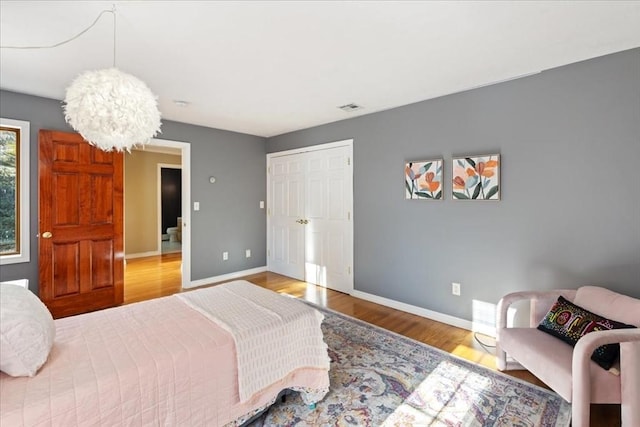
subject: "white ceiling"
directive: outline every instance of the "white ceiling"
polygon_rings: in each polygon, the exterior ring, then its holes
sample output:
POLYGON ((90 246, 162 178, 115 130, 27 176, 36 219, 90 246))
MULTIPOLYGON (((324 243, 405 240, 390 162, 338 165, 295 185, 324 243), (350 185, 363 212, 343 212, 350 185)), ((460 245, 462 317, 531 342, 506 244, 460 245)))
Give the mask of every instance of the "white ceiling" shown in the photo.
MULTIPOLYGON (((210 1, 0 1, 0 45, 51 45, 70 38, 91 25, 102 10, 111 10, 115 3, 117 18, 116 67, 143 80, 158 97, 162 118, 267 137, 404 105, 631 48, 640 47, 640 1, 529 1, 525 2, 489 1, 279 1, 235 2, 210 1), (365 108, 348 114, 336 107, 353 102, 365 108), (173 100, 189 101, 189 107, 178 107, 173 100)), ((22 50, 0 49, 0 88, 62 100, 67 86, 82 71, 113 66, 113 15, 105 13, 93 28, 72 42, 52 49, 22 50)))

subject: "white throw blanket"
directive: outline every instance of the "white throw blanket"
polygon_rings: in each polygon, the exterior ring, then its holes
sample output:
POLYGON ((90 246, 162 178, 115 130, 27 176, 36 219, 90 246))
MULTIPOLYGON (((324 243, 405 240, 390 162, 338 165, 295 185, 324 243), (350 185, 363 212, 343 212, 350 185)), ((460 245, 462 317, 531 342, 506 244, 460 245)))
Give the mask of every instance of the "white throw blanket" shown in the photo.
POLYGON ((224 328, 232 334, 236 344, 239 393, 240 401, 244 402, 257 392, 277 381, 296 369, 306 367, 317 368, 329 370, 330 362, 320 326, 324 316, 316 310, 297 300, 283 296, 245 281, 235 281, 214 287, 176 294, 183 302, 224 328))

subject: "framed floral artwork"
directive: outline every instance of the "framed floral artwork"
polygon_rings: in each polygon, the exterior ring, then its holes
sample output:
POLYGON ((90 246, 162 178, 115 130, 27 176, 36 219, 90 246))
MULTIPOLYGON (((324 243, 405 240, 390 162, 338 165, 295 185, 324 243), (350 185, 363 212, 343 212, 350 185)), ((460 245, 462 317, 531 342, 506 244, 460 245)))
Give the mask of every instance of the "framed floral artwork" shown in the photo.
POLYGON ((493 154, 491 155, 456 157, 452 158, 452 194, 454 199, 461 200, 500 200, 500 154, 493 154))
POLYGON ((410 161, 405 164, 404 174, 405 176, 405 199, 412 199, 443 200, 442 186, 443 180, 443 159, 434 159, 436 160, 410 161))

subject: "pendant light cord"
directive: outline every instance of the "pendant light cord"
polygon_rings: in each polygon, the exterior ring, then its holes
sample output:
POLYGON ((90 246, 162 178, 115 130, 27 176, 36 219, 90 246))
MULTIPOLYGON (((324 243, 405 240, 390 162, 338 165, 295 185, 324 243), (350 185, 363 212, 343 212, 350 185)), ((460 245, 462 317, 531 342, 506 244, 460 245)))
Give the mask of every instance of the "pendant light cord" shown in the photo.
POLYGON ((106 13, 112 13, 114 20, 114 33, 113 37, 114 41, 113 52, 113 62, 115 68, 115 62, 116 48, 115 44, 116 38, 116 12, 115 6, 114 4, 111 10, 103 10, 97 17, 91 25, 76 35, 68 39, 52 45, 44 46, 20 46, 0 45, 0 48, 5 49, 48 49, 58 47, 62 45, 66 44, 78 38, 95 26, 102 16, 106 13))
POLYGON ((115 3, 114 5, 113 3, 111 12, 113 15, 113 68, 116 68, 116 27, 117 27, 116 23, 117 17, 115 3))

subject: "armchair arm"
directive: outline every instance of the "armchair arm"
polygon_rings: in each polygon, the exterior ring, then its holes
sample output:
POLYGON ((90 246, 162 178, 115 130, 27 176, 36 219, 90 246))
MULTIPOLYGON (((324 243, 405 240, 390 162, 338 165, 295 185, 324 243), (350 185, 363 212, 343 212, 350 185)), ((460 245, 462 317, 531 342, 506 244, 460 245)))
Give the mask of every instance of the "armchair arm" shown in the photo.
POLYGON ((541 300, 547 301, 558 298, 561 295, 568 299, 573 300, 576 290, 559 289, 561 290, 541 291, 523 291, 511 293, 506 295, 499 301, 496 311, 496 363, 497 367, 500 371, 511 369, 524 369, 518 362, 508 362, 506 352, 502 349, 501 340, 501 331, 507 327, 507 315, 509 307, 516 302, 524 300, 529 300, 531 309, 530 320, 530 325, 535 325, 536 309, 536 301, 541 300))
MULTIPOLYGON (((523 300, 528 300, 532 302, 540 300, 556 299, 560 296, 573 300, 576 290, 562 289, 557 290, 543 291, 523 291, 511 293, 504 296, 499 302, 497 308, 497 318, 496 322, 497 334, 499 337, 500 329, 507 328, 507 313, 510 306, 516 302, 523 300)), ((531 316, 531 320, 533 320, 535 310, 532 309, 531 316)), ((530 321, 530 326, 537 322, 534 321, 530 321)))
MULTIPOLYGON (((591 387, 590 364, 591 356, 595 349, 602 345, 615 343, 636 342, 640 342, 640 329, 613 329, 615 330, 597 331, 589 333, 580 338, 576 344, 574 349, 572 361, 572 403, 574 407, 573 420, 576 426, 581 426, 584 421, 589 419, 589 412, 591 393, 591 387)), ((621 371, 621 377, 625 372, 621 371)))
POLYGON ((608 344, 631 342, 640 342, 640 329, 636 328, 634 329, 617 329, 591 332, 580 338, 576 344, 573 352, 572 367, 574 391, 577 387, 586 390, 580 386, 590 386, 590 366, 589 362, 594 351, 599 347, 603 345, 608 344))

